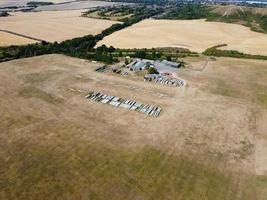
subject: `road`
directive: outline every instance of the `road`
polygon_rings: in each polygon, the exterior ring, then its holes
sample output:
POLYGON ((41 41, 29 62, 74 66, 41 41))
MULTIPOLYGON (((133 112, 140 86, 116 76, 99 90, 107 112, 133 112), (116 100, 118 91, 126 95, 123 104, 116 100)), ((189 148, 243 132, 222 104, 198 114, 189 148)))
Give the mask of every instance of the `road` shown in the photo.
POLYGON ((207 58, 205 61, 205 62, 201 67, 200 69, 193 69, 195 68, 191 65, 189 65, 190 69, 191 70, 201 72, 205 70, 208 65, 210 61, 210 58, 207 58))

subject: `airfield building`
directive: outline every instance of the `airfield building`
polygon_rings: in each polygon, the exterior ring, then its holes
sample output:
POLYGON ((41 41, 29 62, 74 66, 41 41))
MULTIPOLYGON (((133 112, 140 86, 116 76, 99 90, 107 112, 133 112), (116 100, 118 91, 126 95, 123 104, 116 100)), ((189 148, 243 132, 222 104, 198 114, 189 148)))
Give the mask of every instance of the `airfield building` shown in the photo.
POLYGON ((139 60, 135 61, 129 65, 130 72, 131 71, 139 71, 147 69, 151 66, 150 65, 148 62, 140 61, 142 60, 139 60))
POLYGON ((162 61, 161 62, 161 63, 171 67, 178 68, 181 66, 181 63, 172 62, 170 61, 164 60, 162 61))

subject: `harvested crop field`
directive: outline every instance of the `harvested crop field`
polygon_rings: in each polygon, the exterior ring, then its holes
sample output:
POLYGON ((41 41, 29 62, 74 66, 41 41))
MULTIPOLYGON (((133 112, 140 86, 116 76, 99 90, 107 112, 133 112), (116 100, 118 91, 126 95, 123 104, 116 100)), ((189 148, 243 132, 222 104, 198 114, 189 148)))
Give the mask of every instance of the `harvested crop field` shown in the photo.
POLYGON ((54 11, 69 10, 86 9, 98 7, 102 7, 116 5, 122 4, 123 3, 119 3, 104 1, 98 1, 87 0, 83 1, 73 1, 68 3, 62 4, 51 5, 45 6, 41 6, 37 8, 36 9, 36 10, 47 11, 54 11))
POLYGON ((240 25, 216 22, 205 22, 205 20, 145 20, 126 29, 116 32, 109 36, 104 38, 99 44, 111 45, 118 48, 141 48, 164 47, 178 47, 187 48, 193 51, 202 52, 208 48, 220 44, 229 44, 225 49, 237 50, 241 52, 253 54, 267 55, 267 34, 253 32, 248 28, 240 25))
MULTIPOLYGON (((1 0, 0 5, 0 7, 5 7, 20 6, 24 6, 30 1, 28 0, 1 0)), ((36 2, 47 2, 60 3, 64 3, 72 1, 73 0, 33 0, 36 2)))
POLYGON ((102 63, 95 63, 59 55, 48 55, 8 62, 0 63, 0 143, 1 147, 0 152, 0 199, 67 199, 160 199, 180 200, 185 199, 197 200, 201 199, 216 200, 251 200, 266 198, 267 174, 265 155, 267 137, 266 132, 267 101, 266 88, 266 61, 244 60, 221 58, 216 61, 210 61, 203 72, 197 71, 203 60, 192 60, 192 66, 179 70, 178 75, 187 81, 188 85, 184 88, 170 87, 142 81, 137 79, 94 72, 102 63), (97 91, 150 104, 159 105, 163 110, 159 117, 150 117, 140 113, 114 107, 85 99, 89 91, 97 91))
POLYGON ((9 33, 3 32, 0 31, 0 48, 1 46, 18 45, 22 45, 32 43, 36 43, 36 41, 35 40, 31 40, 26 38, 14 35, 9 33))
POLYGON ((44 40, 51 42, 57 41, 59 42, 64 40, 91 34, 98 34, 103 30, 111 26, 114 22, 107 20, 102 20, 80 17, 82 10, 73 10, 71 11, 52 11, 34 12, 24 13, 20 12, 14 13, 10 17, 0 18, 1 29, 10 31, 39 39, 44 40))

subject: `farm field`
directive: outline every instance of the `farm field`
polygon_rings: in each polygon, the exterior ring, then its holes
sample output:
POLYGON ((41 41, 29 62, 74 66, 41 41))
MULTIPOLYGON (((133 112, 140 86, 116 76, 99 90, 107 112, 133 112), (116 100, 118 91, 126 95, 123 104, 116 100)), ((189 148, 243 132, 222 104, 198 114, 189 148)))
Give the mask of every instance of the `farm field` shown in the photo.
POLYGON ((206 58, 184 58, 190 66, 178 70, 177 75, 187 81, 187 86, 180 88, 161 85, 125 77, 95 72, 94 70, 102 64, 59 55, 42 56, 6 62, 0 64, 0 141, 0 189, 0 199, 55 199, 59 196, 63 199, 161 199, 221 200, 226 199, 245 200, 266 199, 267 172, 265 155, 267 150, 266 124, 267 114, 267 61, 221 58, 209 62, 203 71, 198 71, 205 62, 206 58), (84 98, 91 91, 97 91, 162 107, 163 113, 157 118, 91 101, 84 98))
POLYGON ((21 45, 33 43, 37 43, 36 42, 35 40, 31 40, 23 37, 17 36, 9 33, 1 32, 0 30, 0 47, 3 46, 8 46, 12 44, 13 45, 21 45))
MULTIPOLYGON (((28 1, 29 3, 29 0, 1 0, 0 5, 0 7, 18 6, 23 6, 27 4, 28 1)), ((36 0, 34 1, 47 2, 59 3, 63 3, 71 1, 73 0, 36 0)))
POLYGON ((103 30, 111 26, 114 22, 106 20, 100 20, 80 17, 82 10, 74 10, 72 11, 45 11, 41 12, 21 13, 23 12, 12 13, 12 16, 8 17, 4 17, 0 18, 1 29, 11 31, 33 37, 38 39, 45 40, 51 42, 58 41, 58 42, 73 38, 91 34, 98 34, 103 30))
POLYGON ((116 5, 121 4, 123 3, 118 3, 103 1, 96 1, 89 0, 85 1, 76 1, 64 4, 60 4, 54 5, 43 6, 36 8, 36 10, 47 11, 52 11, 69 10, 85 9, 97 7, 116 5))
POLYGON ((178 47, 187 48, 193 51, 202 52, 208 48, 220 44, 228 44, 228 46, 223 48, 225 49, 237 50, 244 53, 267 55, 267 48, 265 44, 267 43, 267 35, 262 33, 253 32, 248 28, 240 25, 215 22, 205 22, 205 20, 145 20, 123 30, 116 32, 109 36, 104 38, 98 45, 106 44, 107 46, 111 45, 118 48, 141 48, 164 47, 178 47))
POLYGON ((215 9, 212 12, 220 14, 224 16, 224 15, 228 16, 227 15, 237 14, 239 10, 240 11, 250 11, 254 14, 256 14, 267 15, 267 10, 266 8, 250 7, 243 6, 231 5, 212 5, 214 6, 210 6, 215 9))

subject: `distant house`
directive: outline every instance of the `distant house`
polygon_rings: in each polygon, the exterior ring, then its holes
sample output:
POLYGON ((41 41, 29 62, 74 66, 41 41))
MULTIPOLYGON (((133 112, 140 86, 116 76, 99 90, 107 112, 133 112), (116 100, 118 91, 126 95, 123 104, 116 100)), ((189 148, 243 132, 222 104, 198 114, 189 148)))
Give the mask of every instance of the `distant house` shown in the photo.
POLYGON ((181 66, 181 63, 172 62, 170 61, 164 60, 162 61, 161 62, 161 63, 171 67, 178 68, 181 66))

